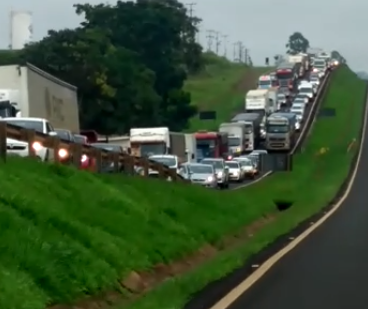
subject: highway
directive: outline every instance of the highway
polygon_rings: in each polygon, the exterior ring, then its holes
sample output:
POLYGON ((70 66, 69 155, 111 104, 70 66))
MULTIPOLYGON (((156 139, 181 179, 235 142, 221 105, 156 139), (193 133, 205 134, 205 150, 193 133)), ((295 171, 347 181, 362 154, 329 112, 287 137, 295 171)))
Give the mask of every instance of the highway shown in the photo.
MULTIPOLYGON (((246 187, 252 184, 257 181, 258 181, 266 175, 267 175, 272 171, 270 170, 266 170, 261 173, 254 179, 247 179, 241 183, 230 183, 229 190, 234 190, 246 187)), ((314 117, 312 116, 314 115, 310 115, 312 108, 319 98, 323 91, 324 86, 322 86, 319 90, 315 99, 315 101, 311 102, 306 108, 306 118, 304 119, 309 119, 310 116, 314 117)), ((302 129, 297 135, 297 142, 296 146, 298 146, 303 140, 300 140, 300 136, 304 129, 308 129, 309 128, 305 128, 306 123, 304 123, 302 129)), ((298 147, 294 147, 295 148, 291 151, 294 153, 297 148, 298 147)), ((324 78, 323 83, 327 82, 324 78)), ((273 154, 268 154, 271 155, 273 154)))
POLYGON ((262 277, 252 286, 229 306, 225 307, 221 306, 221 309, 309 309, 362 309, 368 307, 368 209, 366 200, 368 160, 368 132, 365 126, 361 158, 355 180, 346 199, 331 217, 313 232, 293 250, 288 253, 280 260, 262 277))

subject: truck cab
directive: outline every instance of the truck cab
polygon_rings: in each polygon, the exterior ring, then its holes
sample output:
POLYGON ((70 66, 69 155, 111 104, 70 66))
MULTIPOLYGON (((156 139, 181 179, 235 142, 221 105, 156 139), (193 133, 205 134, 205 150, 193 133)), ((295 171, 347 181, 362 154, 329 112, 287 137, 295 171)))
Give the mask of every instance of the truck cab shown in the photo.
POLYGON ((272 87, 272 77, 269 75, 263 75, 259 77, 258 84, 258 89, 267 89, 272 87))
POLYGON ((275 113, 269 116, 266 123, 266 149, 268 150, 285 151, 283 150, 289 151, 292 147, 295 141, 295 131, 296 115, 292 114, 280 113, 275 113))
POLYGON ((130 130, 130 134, 131 154, 137 156, 144 156, 148 157, 154 155, 160 155, 169 154, 170 142, 170 133, 168 127, 159 127, 155 128, 133 128, 130 130))
POLYGON ((217 132, 199 131, 195 133, 196 143, 197 152, 196 153, 198 162, 205 158, 225 158, 228 154, 229 150, 228 145, 228 134, 223 132, 217 132))

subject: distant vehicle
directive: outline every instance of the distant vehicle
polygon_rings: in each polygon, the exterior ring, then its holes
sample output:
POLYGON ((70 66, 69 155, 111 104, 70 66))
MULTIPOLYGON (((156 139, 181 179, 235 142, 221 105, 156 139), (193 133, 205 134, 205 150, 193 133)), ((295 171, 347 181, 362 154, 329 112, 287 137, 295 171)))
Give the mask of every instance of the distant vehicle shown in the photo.
POLYGON ((218 186, 221 188, 228 188, 229 186, 229 168, 225 165, 225 161, 224 159, 214 158, 206 158, 201 161, 202 164, 209 164, 213 166, 216 174, 217 182, 218 186))
POLYGON ((234 161, 238 161, 240 164, 241 168, 243 171, 246 178, 254 179, 258 173, 256 166, 251 159, 247 158, 239 157, 233 159, 234 161))
POLYGON ((217 188, 217 180, 215 170, 213 166, 209 164, 193 163, 183 163, 179 170, 179 174, 185 178, 191 181, 191 183, 211 188, 217 188))
MULTIPOLYGON (((56 132, 48 120, 40 118, 23 118, 11 117, 9 118, 2 118, 1 121, 4 121, 8 124, 14 125, 22 128, 27 129, 33 130, 40 133, 47 134, 51 136, 56 136, 56 132)), ((10 138, 6 138, 7 154, 23 157, 27 157, 29 154, 28 142, 21 141, 10 138)), ((35 141, 32 145, 34 151, 37 158, 41 161, 54 161, 54 153, 47 148, 43 146, 40 142, 35 141)))
POLYGON ((320 78, 319 80, 318 76, 314 75, 312 76, 310 76, 310 83, 314 85, 318 88, 320 84, 320 78))
MULTIPOLYGON (((97 148, 105 150, 110 152, 123 153, 123 150, 121 146, 108 143, 92 143, 91 146, 97 148)), ((102 162, 102 166, 98 172, 103 173, 111 173, 115 172, 114 163, 115 162, 102 162)), ((123 165, 119 162, 118 167, 119 165, 119 171, 122 172, 123 170, 123 165)))
POLYGON ((243 170, 241 167, 240 162, 236 161, 229 160, 224 162, 229 169, 229 177, 231 181, 240 182, 242 182, 245 178, 245 174, 243 170))
POLYGON ((252 157, 255 162, 258 170, 259 166, 260 156, 263 155, 267 155, 268 153, 268 151, 263 149, 257 149, 253 151, 247 156, 252 157))
POLYGON ((283 93, 278 93, 277 97, 277 101, 278 109, 281 109, 282 107, 286 107, 288 100, 286 97, 287 96, 283 93))
MULTIPOLYGON (((60 129, 55 129, 55 131, 58 137, 62 140, 72 143, 74 142, 74 137, 71 131, 70 130, 60 129)), ((67 148, 61 148, 58 153, 59 157, 59 161, 62 163, 71 163, 72 159, 72 155, 67 148)))
POLYGON ((309 98, 309 102, 311 102, 313 99, 315 93, 314 90, 313 86, 310 83, 310 86, 302 85, 300 86, 298 90, 300 94, 304 94, 309 98))
POLYGON ((314 72, 318 73, 319 78, 323 78, 325 75, 327 71, 328 67, 326 60, 322 59, 315 59, 313 65, 313 72, 314 72))
POLYGON ((298 93, 294 98, 293 102, 296 101, 302 101, 307 104, 309 101, 309 96, 308 96, 304 93, 298 93))

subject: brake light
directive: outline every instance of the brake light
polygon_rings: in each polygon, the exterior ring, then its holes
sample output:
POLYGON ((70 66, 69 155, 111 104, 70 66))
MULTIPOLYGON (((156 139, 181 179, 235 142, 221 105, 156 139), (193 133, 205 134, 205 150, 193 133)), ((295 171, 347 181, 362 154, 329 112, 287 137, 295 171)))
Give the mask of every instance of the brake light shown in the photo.
POLYGON ((228 156, 227 160, 228 158, 228 160, 232 160, 232 156, 228 156))

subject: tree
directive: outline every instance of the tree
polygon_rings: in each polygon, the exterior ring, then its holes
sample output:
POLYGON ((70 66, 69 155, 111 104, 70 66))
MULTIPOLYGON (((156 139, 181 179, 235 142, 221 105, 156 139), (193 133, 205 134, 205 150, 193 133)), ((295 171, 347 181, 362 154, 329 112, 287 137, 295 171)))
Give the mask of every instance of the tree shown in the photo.
POLYGON ((288 42, 286 45, 287 50, 287 54, 292 54, 290 55, 296 54, 301 52, 305 53, 309 47, 309 41, 299 32, 294 32, 289 38, 288 42))
POLYGON ((28 61, 53 75, 78 87, 78 95, 80 103, 80 115, 82 127, 86 129, 94 129, 103 134, 122 133, 127 132, 132 127, 157 126, 167 125, 172 130, 181 130, 187 127, 189 118, 196 114, 196 108, 190 104, 190 94, 182 89, 188 72, 195 71, 203 65, 202 50, 195 40, 195 36, 199 19, 188 16, 185 7, 176 0, 139 0, 135 2, 124 2, 118 1, 116 5, 99 4, 94 6, 87 4, 75 6, 77 14, 84 15, 85 19, 78 28, 58 31, 49 31, 48 36, 39 42, 28 45, 22 52, 21 57, 22 61, 28 61))
POLYGON ((131 121, 131 115, 136 115, 134 108, 142 110, 137 95, 124 96, 124 100, 117 100, 125 90, 126 94, 138 93, 144 89, 150 94, 150 99, 145 101, 153 120, 158 111, 152 112, 150 105, 155 106, 158 98, 153 89, 154 80, 153 76, 140 62, 136 54, 126 49, 118 49, 113 46, 106 35, 102 30, 78 28, 74 30, 49 31, 48 36, 39 42, 28 45, 22 52, 22 60, 31 63, 52 74, 78 87, 80 118, 82 127, 88 129, 92 128, 103 134, 121 133, 126 132, 131 121), (119 75, 120 79, 115 77, 119 75))
POLYGON ((77 13, 84 14, 86 20, 83 25, 88 29, 104 29, 109 35, 114 46, 127 48, 136 52, 145 66, 155 73, 155 90, 161 99, 160 106, 160 120, 162 125, 167 125, 173 130, 180 130, 186 127, 188 123, 188 119, 196 113, 196 108, 190 104, 190 95, 185 93, 182 88, 187 77, 185 66, 185 52, 188 48, 188 41, 184 35, 191 23, 182 4, 175 0, 139 0, 135 3, 118 1, 115 6, 101 4, 96 6, 86 5, 76 5, 77 13))
POLYGON ((331 58, 335 59, 341 63, 346 64, 346 59, 337 51, 335 50, 331 52, 331 58))

